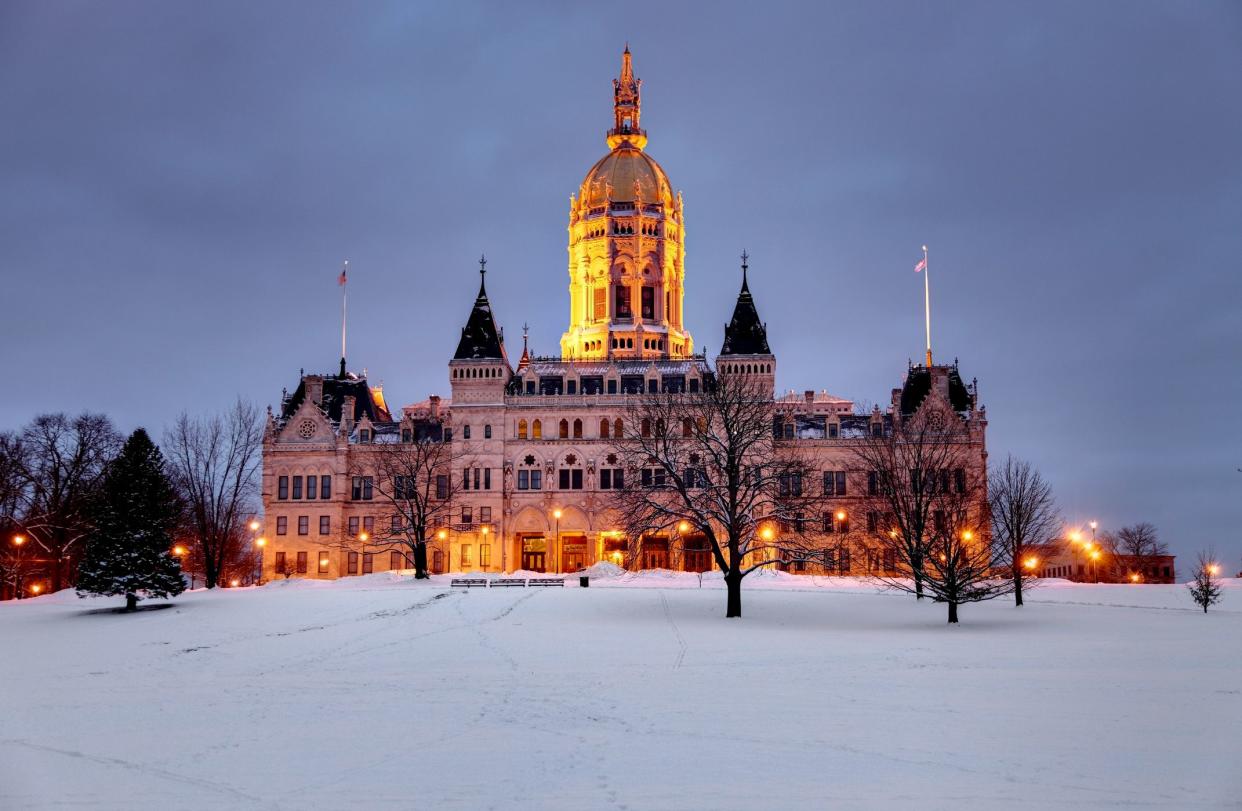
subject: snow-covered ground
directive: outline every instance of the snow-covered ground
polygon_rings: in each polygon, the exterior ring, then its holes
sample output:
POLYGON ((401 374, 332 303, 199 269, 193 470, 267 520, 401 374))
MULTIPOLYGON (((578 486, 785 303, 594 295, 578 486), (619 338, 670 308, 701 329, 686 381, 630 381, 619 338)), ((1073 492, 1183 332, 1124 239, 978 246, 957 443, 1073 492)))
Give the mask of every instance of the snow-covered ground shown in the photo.
POLYGON ((964 607, 960 627, 946 626, 944 608, 847 580, 776 575, 747 578, 743 620, 723 620, 724 596, 717 579, 655 573, 594 580, 590 588, 451 590, 447 583, 377 575, 328 583, 289 581, 258 588, 184 594, 170 608, 123 615, 100 611, 118 600, 79 600, 69 592, 0 606, 0 808, 251 808, 629 808, 633 809, 1242 807, 1242 581, 1228 581, 1224 602, 1206 616, 1191 604, 1183 586, 1095 586, 1047 582, 1022 610, 1004 602, 964 607))

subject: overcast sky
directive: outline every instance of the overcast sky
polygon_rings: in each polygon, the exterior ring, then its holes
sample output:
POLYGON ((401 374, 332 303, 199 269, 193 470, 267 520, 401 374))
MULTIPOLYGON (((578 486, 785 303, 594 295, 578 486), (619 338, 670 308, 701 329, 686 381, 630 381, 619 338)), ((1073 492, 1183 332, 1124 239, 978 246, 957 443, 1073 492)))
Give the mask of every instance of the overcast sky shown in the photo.
POLYGON ((684 194, 687 212, 687 322, 701 350, 717 353, 739 282, 738 253, 751 253, 751 285, 778 359, 779 385, 883 403, 923 348, 922 280, 911 271, 924 242, 931 247, 934 350, 977 380, 989 417, 989 451, 1031 459, 1052 481, 1068 519, 1112 527, 1149 519, 1182 556, 1213 543, 1233 570, 1242 563, 1242 5, 1236 2, 570 4, 40 2, 0 2, 0 242, 5 306, 0 335, 8 381, 0 398, 0 429, 14 429, 43 411, 106 411, 126 431, 141 424, 158 433, 181 411, 216 412, 238 396, 272 405, 305 369, 331 371, 339 358, 339 263, 351 260, 350 366, 382 381, 394 406, 449 392, 446 367, 477 288, 477 256, 487 252, 491 298, 515 358, 526 321, 535 352, 554 353, 568 318, 566 231, 568 198, 603 152, 620 52, 628 39, 641 79, 649 150, 684 194))

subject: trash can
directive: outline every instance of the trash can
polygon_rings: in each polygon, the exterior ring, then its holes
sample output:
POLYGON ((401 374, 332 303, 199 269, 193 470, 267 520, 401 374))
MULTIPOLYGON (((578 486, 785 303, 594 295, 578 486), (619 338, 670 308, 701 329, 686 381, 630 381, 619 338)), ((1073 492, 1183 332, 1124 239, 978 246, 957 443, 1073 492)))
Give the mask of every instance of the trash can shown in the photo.
POLYGON ((579 583, 581 588, 585 588, 589 587, 589 576, 584 575, 579 577, 579 583))

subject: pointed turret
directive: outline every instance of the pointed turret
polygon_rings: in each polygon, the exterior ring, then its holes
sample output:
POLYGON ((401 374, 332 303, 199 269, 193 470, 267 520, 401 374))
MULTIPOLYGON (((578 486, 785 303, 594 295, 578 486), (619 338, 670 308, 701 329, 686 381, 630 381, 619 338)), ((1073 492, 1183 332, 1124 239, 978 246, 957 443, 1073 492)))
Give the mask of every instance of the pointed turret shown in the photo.
POLYGON ((743 251, 742 260, 743 281, 731 322, 726 325, 724 343, 720 354, 724 356, 733 355, 770 355, 765 326, 760 320, 754 300, 748 286, 748 255, 743 251))
POLYGON ((505 359, 502 336, 496 326, 485 287, 486 260, 484 256, 480 260, 480 290, 462 334, 453 360, 482 359, 505 359))
POLYGON ((632 57, 627 44, 622 56, 622 63, 620 77, 614 80, 614 127, 607 133, 607 143, 612 150, 624 142, 628 142, 640 150, 645 147, 647 140, 646 132, 640 128, 641 99, 640 101, 641 80, 633 76, 632 57))

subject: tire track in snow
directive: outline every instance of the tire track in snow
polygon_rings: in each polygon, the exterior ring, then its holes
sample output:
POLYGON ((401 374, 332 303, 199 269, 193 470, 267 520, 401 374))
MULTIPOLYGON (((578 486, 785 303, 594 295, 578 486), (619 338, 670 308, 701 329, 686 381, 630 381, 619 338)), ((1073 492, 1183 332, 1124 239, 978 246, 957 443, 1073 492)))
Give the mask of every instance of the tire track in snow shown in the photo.
POLYGON ((39 744, 23 739, 4 739, 1 743, 19 746, 103 765, 119 768, 179 783, 203 788, 241 800, 271 808, 279 807, 275 801, 247 794, 223 783, 180 774, 156 767, 112 757, 92 754, 39 744))
POLYGON ((671 612, 664 592, 660 591, 660 596, 665 616, 676 638, 680 648, 678 655, 673 666, 673 670, 677 670, 681 668, 687 652, 688 646, 677 625, 671 616, 671 612))

